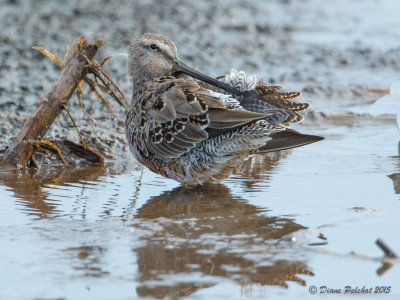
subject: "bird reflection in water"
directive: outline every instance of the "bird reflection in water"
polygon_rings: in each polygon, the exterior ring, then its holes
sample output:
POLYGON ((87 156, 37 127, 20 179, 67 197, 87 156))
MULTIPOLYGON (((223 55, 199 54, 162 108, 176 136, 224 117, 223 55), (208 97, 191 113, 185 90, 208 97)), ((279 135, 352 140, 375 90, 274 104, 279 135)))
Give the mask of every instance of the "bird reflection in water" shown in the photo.
POLYGON ((142 219, 144 224, 150 219, 154 229, 151 234, 143 237, 144 246, 133 251, 137 253, 137 260, 139 271, 138 279, 142 284, 136 289, 139 296, 160 298, 169 297, 173 299, 189 295, 197 290, 214 285, 213 280, 208 281, 200 279, 209 276, 214 276, 233 279, 239 283, 244 290, 255 284, 288 287, 288 282, 293 281, 305 286, 306 282, 297 275, 301 274, 312 275, 304 262, 287 257, 299 257, 291 248, 290 242, 279 242, 284 236, 305 228, 289 218, 268 216, 265 210, 249 204, 243 199, 232 195, 224 185, 207 185, 193 189, 180 187, 149 200, 138 211, 136 217, 142 219), (192 272, 201 274, 199 282, 189 280, 192 272), (152 282, 151 287, 145 282, 152 282))
POLYGON ((290 151, 280 151, 278 152, 273 152, 262 155, 256 155, 250 158, 246 161, 233 173, 236 179, 235 182, 239 182, 249 190, 253 190, 257 184, 262 183, 264 187, 268 187, 272 176, 273 176, 273 171, 279 164, 280 160, 286 157, 290 151))

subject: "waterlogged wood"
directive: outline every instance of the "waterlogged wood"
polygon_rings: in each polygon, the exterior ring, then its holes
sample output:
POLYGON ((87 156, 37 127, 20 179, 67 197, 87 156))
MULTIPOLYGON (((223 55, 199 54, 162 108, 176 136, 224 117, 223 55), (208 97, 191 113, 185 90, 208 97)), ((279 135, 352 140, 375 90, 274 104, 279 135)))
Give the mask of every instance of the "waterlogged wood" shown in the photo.
POLYGON ((92 59, 103 44, 101 40, 92 43, 84 38, 80 38, 73 43, 68 49, 63 61, 60 73, 53 87, 46 97, 42 98, 34 113, 29 117, 12 143, 5 153, 0 164, 0 168, 12 165, 20 167, 25 166, 36 150, 38 146, 35 142, 42 139, 54 121, 63 109, 63 107, 70 98, 78 85, 86 76, 92 59))

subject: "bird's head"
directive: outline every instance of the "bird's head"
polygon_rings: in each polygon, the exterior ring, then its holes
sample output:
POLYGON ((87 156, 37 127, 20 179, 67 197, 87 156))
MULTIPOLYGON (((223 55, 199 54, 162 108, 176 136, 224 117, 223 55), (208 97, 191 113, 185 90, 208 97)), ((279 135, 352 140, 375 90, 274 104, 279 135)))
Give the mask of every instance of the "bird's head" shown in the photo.
POLYGON ((236 95, 242 95, 239 91, 232 87, 218 80, 201 73, 188 66, 178 59, 177 48, 173 42, 160 34, 148 33, 140 37, 132 42, 129 51, 129 73, 135 85, 149 81, 161 76, 167 75, 176 72, 182 72, 193 77, 228 91, 236 95))

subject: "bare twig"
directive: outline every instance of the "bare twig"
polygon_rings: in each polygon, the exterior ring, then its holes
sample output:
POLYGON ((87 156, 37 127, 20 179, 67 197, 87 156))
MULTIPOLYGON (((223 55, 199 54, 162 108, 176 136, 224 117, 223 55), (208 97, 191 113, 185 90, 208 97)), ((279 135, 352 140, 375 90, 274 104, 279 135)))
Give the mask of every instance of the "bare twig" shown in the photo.
POLYGON ((112 55, 111 55, 103 59, 103 61, 99 64, 102 66, 103 66, 105 62, 109 60, 111 58, 117 56, 124 56, 128 57, 129 55, 125 53, 117 53, 112 55))
POLYGON ((53 60, 54 61, 59 65, 62 70, 63 66, 63 65, 59 58, 55 55, 44 48, 43 47, 35 46, 33 47, 31 47, 46 56, 53 60))
POLYGON ((83 85, 84 81, 82 79, 78 84, 76 88, 76 92, 78 100, 79 103, 82 109, 83 109, 83 105, 82 101, 83 95, 83 85))
POLYGON ((91 91, 99 102, 106 107, 106 109, 110 112, 113 117, 117 116, 116 115, 114 111, 110 105, 101 95, 96 89, 96 83, 91 79, 87 77, 86 76, 85 81, 90 87, 91 91))
POLYGON ((84 107, 82 99, 83 99, 83 88, 84 80, 81 80, 77 86, 76 91, 77 96, 80 107, 82 112, 90 119, 95 123, 96 123, 96 119, 93 117, 87 112, 86 111, 84 107))
POLYGON ((109 93, 127 112, 129 109, 129 101, 126 97, 124 93, 122 92, 118 86, 111 78, 105 70, 95 61, 93 61, 91 66, 90 67, 90 72, 94 74, 95 76, 96 77, 100 79, 104 85, 105 86, 109 89, 109 93))
POLYGON ((62 161, 66 166, 70 166, 65 160, 62 154, 60 149, 53 143, 49 141, 45 140, 39 140, 41 141, 36 141, 35 144, 37 146, 44 146, 49 148, 56 152, 62 161))
POLYGON ((82 145, 84 148, 85 149, 87 148, 86 144, 76 124, 74 119, 69 111, 65 105, 63 105, 64 110, 66 111, 72 122, 81 140, 82 145))

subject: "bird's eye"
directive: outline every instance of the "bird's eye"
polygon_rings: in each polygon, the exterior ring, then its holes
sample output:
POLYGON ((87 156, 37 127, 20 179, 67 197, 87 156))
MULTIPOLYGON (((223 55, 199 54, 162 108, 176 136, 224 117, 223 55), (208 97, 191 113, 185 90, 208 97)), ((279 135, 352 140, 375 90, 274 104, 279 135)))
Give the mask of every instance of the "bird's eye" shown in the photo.
POLYGON ((159 48, 156 44, 152 44, 151 43, 150 48, 152 51, 156 51, 160 49, 159 48))

